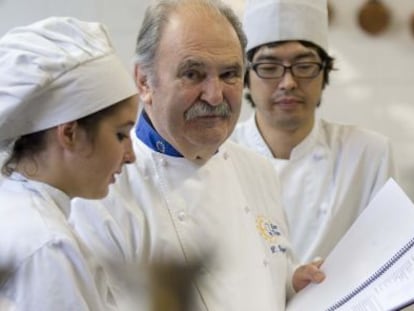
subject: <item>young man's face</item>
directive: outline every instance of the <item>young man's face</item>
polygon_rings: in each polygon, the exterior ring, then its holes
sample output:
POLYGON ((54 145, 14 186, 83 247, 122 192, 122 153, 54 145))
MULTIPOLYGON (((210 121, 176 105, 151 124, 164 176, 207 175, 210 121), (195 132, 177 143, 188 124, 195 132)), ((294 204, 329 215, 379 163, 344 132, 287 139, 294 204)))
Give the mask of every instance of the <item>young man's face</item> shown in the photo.
MULTIPOLYGON (((323 87, 323 69, 315 78, 298 78, 293 76, 291 71, 287 70, 281 78, 273 79, 264 79, 259 77, 253 69, 249 69, 249 87, 252 98, 256 106, 257 118, 258 122, 265 122, 275 128, 285 131, 302 130, 309 133, 313 125, 315 110, 320 101, 323 87)), ((288 66, 300 63, 321 63, 321 59, 315 49, 307 47, 296 41, 291 41, 272 47, 262 46, 254 55, 252 61, 253 64, 262 62, 282 64, 288 66)))

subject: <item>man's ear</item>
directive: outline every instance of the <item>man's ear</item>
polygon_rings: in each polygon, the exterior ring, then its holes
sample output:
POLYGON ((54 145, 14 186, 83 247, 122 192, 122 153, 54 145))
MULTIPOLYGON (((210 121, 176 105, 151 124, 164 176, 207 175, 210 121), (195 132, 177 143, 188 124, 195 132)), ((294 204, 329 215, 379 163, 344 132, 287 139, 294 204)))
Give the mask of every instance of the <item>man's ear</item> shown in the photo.
POLYGON ((135 80, 138 90, 141 101, 146 105, 150 105, 152 102, 152 93, 151 88, 149 84, 149 78, 147 74, 141 69, 139 65, 135 65, 134 72, 134 76, 135 80))
POLYGON ((57 126, 57 137, 58 141, 61 146, 62 147, 66 149, 74 149, 76 144, 75 144, 79 134, 78 132, 79 130, 79 126, 76 120, 71 122, 68 122, 57 126))

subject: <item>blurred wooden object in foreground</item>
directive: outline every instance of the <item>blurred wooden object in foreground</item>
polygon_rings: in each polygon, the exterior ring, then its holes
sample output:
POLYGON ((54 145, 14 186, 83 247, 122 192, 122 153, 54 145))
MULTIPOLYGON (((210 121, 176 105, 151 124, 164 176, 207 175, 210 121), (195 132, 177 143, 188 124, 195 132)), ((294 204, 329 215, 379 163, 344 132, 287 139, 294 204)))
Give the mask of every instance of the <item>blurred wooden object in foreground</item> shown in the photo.
POLYGON ((200 271, 201 265, 198 263, 185 264, 181 263, 167 262, 150 265, 150 299, 152 307, 150 311, 187 311, 194 310, 193 303, 194 295, 196 295, 196 290, 195 283, 200 277, 200 271))
POLYGON ((2 285, 9 273, 9 271, 5 270, 1 270, 0 268, 0 286, 2 285))
MULTIPOLYGON (((150 265, 132 264, 120 265, 117 269, 121 278, 125 281, 129 290, 126 294, 128 298, 122 306, 127 306, 121 310, 130 310, 143 308, 147 311, 194 311, 193 299, 196 292, 195 283, 199 280, 201 264, 197 263, 186 264, 167 261, 167 262, 150 263, 150 265)), ((0 287, 4 283, 10 272, 7 270, 0 270, 0 287)), ((6 302, 0 298, 0 310, 6 302)))

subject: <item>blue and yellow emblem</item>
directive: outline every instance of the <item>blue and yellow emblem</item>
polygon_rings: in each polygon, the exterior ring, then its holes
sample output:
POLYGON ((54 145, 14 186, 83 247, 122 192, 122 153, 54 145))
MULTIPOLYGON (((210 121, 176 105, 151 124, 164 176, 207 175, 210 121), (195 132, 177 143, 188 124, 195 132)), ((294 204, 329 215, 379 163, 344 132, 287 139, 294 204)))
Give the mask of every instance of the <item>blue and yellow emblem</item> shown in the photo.
POLYGON ((278 226, 268 219, 263 216, 258 216, 256 220, 256 226, 260 234, 270 245, 270 249, 272 253, 281 252, 285 252, 286 248, 280 245, 280 240, 281 232, 278 226))

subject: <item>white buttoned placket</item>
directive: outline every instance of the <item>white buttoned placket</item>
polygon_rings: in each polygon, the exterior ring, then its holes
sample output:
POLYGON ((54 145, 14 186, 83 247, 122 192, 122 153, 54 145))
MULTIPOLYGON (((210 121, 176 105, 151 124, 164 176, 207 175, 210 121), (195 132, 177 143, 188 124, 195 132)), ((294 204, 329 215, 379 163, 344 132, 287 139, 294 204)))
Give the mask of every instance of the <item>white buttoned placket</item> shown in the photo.
MULTIPOLYGON (((169 200, 168 195, 169 191, 166 181, 167 180, 166 176, 169 164, 167 159, 161 154, 154 153, 153 155, 156 159, 155 164, 155 169, 157 177, 166 205, 170 218, 174 228, 175 233, 181 249, 185 262, 190 263, 189 255, 183 242, 182 237, 180 233, 180 226, 185 225, 186 219, 186 209, 185 202, 181 200, 182 202, 178 205, 182 206, 176 212, 173 207, 174 203, 169 200)), ((206 311, 210 311, 205 301, 197 283, 194 281, 194 286, 199 294, 200 300, 203 304, 206 311)))
MULTIPOLYGON (((173 225, 175 234, 179 242, 185 262, 189 262, 192 255, 191 252, 191 246, 186 244, 186 238, 188 238, 188 233, 185 232, 191 224, 192 219, 188 212, 189 212, 188 204, 180 197, 176 197, 170 199, 171 190, 167 182, 169 174, 170 161, 174 161, 167 156, 157 153, 153 153, 156 175, 168 212, 170 218, 173 225)), ((240 215, 244 215, 246 217, 245 222, 247 221, 251 227, 256 228, 256 215, 253 214, 242 193, 241 192, 237 194, 240 199, 240 208, 242 212, 240 215)), ((207 302, 204 298, 201 290, 198 284, 195 284, 195 288, 199 294, 200 299, 204 306, 205 310, 210 310, 207 302)), ((231 160, 230 156, 225 150, 218 154, 219 158, 213 161, 224 161, 226 162, 231 160)), ((270 263, 271 259, 265 255, 262 259, 261 263, 264 269, 266 269, 270 274, 270 263)), ((204 275, 209 273, 205 266, 201 270, 204 275)), ((223 163, 222 166, 233 165, 230 163, 223 163)), ((222 206, 226 206, 225 201, 222 206)), ((235 194, 228 194, 231 196, 235 194)))

